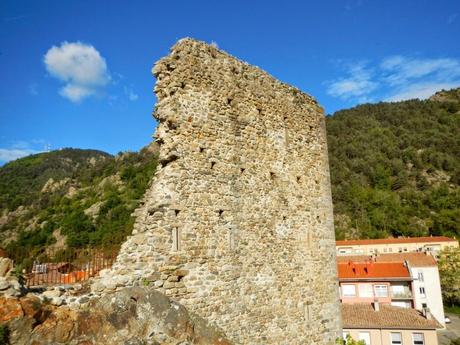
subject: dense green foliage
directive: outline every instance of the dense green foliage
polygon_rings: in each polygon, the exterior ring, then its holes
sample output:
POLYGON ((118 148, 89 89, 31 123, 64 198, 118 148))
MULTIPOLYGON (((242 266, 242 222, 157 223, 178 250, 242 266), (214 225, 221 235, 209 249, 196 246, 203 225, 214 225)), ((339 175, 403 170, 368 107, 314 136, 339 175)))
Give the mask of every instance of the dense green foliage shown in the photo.
POLYGON ((0 169, 0 210, 6 209, 13 210, 22 205, 28 205, 36 201, 40 191, 46 182, 51 178, 55 180, 60 180, 64 178, 71 178, 79 174, 80 171, 90 169, 92 166, 90 158, 98 159, 111 157, 105 152, 94 150, 89 150, 69 149, 65 149, 32 155, 18 160, 13 161, 7 164, 0 169))
POLYGON ((340 338, 336 339, 336 344, 339 345, 366 345, 364 340, 356 340, 351 337, 349 333, 346 337, 346 339, 340 338))
POLYGON ((440 279, 442 290, 443 300, 446 306, 456 307, 460 307, 460 248, 449 248, 444 250, 440 254, 440 258, 438 262, 438 266, 440 275, 440 279))
POLYGON ((444 304, 444 309, 445 313, 447 313, 456 314, 460 316, 460 305, 455 305, 453 306, 444 304))
POLYGON ((67 149, 31 156, 17 160, 0 168, 1 187, 3 192, 0 213, 15 210, 21 199, 21 207, 10 215, 7 223, 0 227, 0 234, 7 240, 13 236, 17 237, 12 241, 7 241, 6 249, 16 260, 34 256, 48 246, 56 242, 56 230, 65 240, 65 244, 68 248, 95 247, 120 243, 132 232, 133 220, 131 214, 137 206, 153 175, 157 165, 156 155, 146 148, 137 153, 122 153, 115 157, 96 151, 67 149), (8 189, 8 184, 13 187, 8 189))
POLYGON ((0 325, 0 345, 7 345, 10 343, 9 340, 9 330, 7 326, 5 325, 0 325))
POLYGON ((327 118, 328 140, 337 238, 377 238, 391 236, 406 236, 443 235, 460 237, 460 90, 438 93, 433 100, 415 100, 393 103, 366 104, 347 110, 342 110, 327 118))

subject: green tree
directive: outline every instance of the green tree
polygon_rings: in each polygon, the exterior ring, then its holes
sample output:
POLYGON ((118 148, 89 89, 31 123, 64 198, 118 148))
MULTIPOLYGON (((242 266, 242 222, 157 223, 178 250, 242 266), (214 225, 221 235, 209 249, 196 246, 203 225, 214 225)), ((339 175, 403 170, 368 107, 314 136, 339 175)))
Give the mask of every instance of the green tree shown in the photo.
POLYGON ((438 264, 440 276, 442 291, 443 298, 445 303, 451 306, 460 305, 460 248, 447 248, 440 253, 440 258, 438 264))
POLYGON ((336 342, 337 345, 366 345, 365 341, 361 340, 354 340, 349 333, 346 337, 346 339, 340 338, 337 339, 336 342))

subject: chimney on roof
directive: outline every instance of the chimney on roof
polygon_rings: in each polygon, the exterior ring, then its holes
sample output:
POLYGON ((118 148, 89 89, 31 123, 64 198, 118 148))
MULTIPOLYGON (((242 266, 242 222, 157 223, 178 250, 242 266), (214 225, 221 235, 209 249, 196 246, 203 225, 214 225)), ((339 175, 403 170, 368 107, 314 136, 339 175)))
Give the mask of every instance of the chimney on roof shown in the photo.
POLYGON ((422 315, 428 320, 432 320, 432 315, 430 309, 431 308, 425 307, 422 310, 422 315))
POLYGON ((373 304, 374 309, 377 313, 378 312, 380 311, 380 307, 379 302, 377 298, 375 298, 373 304))

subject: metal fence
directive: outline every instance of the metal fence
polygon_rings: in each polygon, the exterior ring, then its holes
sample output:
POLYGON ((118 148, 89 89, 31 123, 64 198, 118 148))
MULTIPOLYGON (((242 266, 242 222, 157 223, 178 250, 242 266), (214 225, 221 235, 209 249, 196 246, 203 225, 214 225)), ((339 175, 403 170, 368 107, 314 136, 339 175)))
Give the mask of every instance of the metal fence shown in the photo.
POLYGON ((64 249, 53 248, 52 251, 48 249, 40 254, 34 255, 23 261, 22 268, 22 272, 27 286, 32 287, 56 285, 66 285, 84 281, 96 275, 103 269, 110 268, 116 259, 120 247, 116 246, 107 248, 64 249))

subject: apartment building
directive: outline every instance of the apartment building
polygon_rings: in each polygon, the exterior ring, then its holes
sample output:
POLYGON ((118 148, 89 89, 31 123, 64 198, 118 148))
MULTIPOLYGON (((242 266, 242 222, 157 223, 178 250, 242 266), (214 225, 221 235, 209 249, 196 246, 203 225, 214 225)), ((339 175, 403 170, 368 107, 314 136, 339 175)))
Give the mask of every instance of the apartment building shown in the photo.
POLYGON ((429 313, 424 315, 417 310, 397 307, 389 305, 382 305, 378 302, 374 303, 368 303, 342 304, 343 336, 345 340, 348 334, 355 340, 363 340, 366 345, 438 345, 438 341, 436 333, 436 329, 442 327, 429 313))
POLYGON ((398 238, 376 239, 354 240, 348 240, 336 241, 336 245, 337 255, 366 255, 392 253, 423 252, 431 252, 435 255, 447 247, 459 247, 458 240, 443 236, 432 236, 430 237, 418 237, 408 238, 404 237, 398 238))
MULTIPOLYGON (((410 253, 383 254, 368 256, 341 256, 337 257, 338 265, 339 269, 350 262, 362 266, 369 262, 373 262, 375 267, 379 267, 379 270, 385 270, 388 277, 395 274, 387 269, 387 264, 398 264, 400 268, 404 266, 410 277, 410 284, 395 283, 394 276, 390 288, 390 292, 392 297, 390 305, 408 308, 413 308, 421 311, 429 309, 434 318, 442 325, 445 326, 445 319, 439 273, 436 260, 429 252, 422 253, 418 252, 410 253), (375 266, 376 263, 384 266, 375 266)), ((381 300, 384 303, 388 303, 389 298, 381 300)), ((365 301, 369 302, 370 298, 365 301)), ((402 272, 399 273, 400 277, 402 272)))
POLYGON ((363 262, 349 260, 346 262, 338 262, 338 275, 339 281, 341 302, 346 304, 365 303, 370 303, 377 301, 382 304, 392 305, 407 308, 411 308, 415 307, 412 283, 413 279, 406 263, 402 262, 377 262, 370 260, 363 262))

